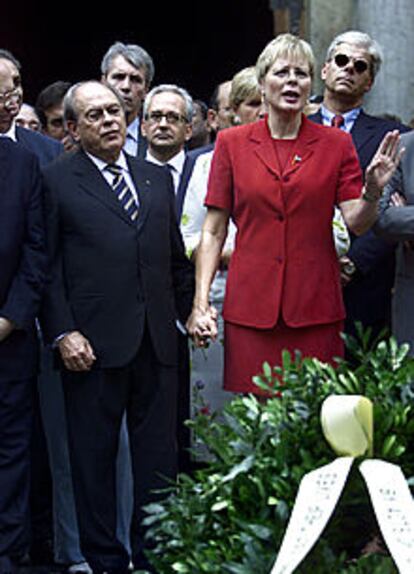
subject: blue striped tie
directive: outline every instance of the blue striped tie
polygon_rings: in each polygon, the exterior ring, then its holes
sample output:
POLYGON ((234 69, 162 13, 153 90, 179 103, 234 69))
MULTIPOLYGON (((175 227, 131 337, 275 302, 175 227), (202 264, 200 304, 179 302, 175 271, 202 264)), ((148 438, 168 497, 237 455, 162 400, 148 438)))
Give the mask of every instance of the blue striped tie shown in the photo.
POLYGON ((122 173, 122 169, 119 165, 113 164, 108 164, 105 169, 111 173, 114 177, 112 184, 112 188, 121 204, 123 208, 128 214, 132 221, 136 220, 138 216, 138 207, 134 197, 122 173))

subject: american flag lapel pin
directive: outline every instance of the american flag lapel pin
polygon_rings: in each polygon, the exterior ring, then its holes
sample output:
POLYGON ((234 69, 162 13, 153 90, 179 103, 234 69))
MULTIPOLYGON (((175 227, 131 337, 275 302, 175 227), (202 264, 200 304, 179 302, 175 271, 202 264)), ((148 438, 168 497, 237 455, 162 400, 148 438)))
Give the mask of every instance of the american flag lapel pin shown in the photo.
POLYGON ((302 160, 302 158, 297 154, 296 153, 292 160, 292 165, 296 165, 296 164, 301 162, 302 160))

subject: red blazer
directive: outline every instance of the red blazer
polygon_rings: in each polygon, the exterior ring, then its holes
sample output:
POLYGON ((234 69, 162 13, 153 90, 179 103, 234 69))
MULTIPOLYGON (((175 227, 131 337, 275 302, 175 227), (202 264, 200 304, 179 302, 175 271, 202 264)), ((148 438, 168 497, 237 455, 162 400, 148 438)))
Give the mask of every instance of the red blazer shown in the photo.
POLYGON ((291 160, 283 173, 279 172, 273 141, 265 119, 258 122, 220 132, 216 144, 205 205, 229 210, 238 229, 235 249, 229 268, 223 314, 225 320, 237 324, 264 329, 273 327, 281 316, 288 326, 297 327, 334 322, 343 319, 345 315, 340 284, 339 267, 332 235, 332 219, 335 205, 343 201, 359 198, 362 186, 362 174, 351 136, 343 131, 314 124, 304 117, 291 160))

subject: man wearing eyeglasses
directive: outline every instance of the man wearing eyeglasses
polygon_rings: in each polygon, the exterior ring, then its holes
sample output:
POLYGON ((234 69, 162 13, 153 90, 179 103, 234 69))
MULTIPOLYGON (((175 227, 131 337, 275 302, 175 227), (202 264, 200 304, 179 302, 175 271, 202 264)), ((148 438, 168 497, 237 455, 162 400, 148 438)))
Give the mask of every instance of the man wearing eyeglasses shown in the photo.
POLYGON ((167 485, 166 479, 173 479, 176 471, 177 330, 175 323, 177 318, 184 322, 191 309, 194 279, 192 266, 185 255, 182 239, 176 223, 172 182, 167 170, 130 157, 122 151, 127 131, 122 99, 112 87, 94 81, 74 85, 65 96, 64 113, 69 131, 80 147, 78 151, 63 157, 45 172, 46 224, 49 240, 49 253, 52 264, 50 284, 45 296, 43 324, 46 338, 56 346, 60 357, 66 407, 74 489, 82 551, 95 574, 127 574, 129 557, 117 534, 116 489, 116 458, 121 420, 126 410, 134 482, 134 514, 131 532, 132 559, 135 567, 151 571, 143 553, 142 506, 157 497, 153 492, 167 485))
MULTIPOLYGON (((308 117, 313 121, 338 128, 350 133, 353 139, 363 172, 367 167, 385 134, 389 131, 397 129, 401 132, 407 131, 408 127, 396 122, 366 114, 362 108, 365 95, 371 90, 383 59, 381 47, 368 34, 357 31, 348 31, 334 38, 328 49, 326 60, 322 68, 321 76, 325 83, 323 101, 319 112, 308 117)), ((346 312, 345 332, 352 335, 356 334, 355 321, 361 322, 364 328, 372 328, 372 336, 376 337, 385 328, 389 329, 391 322, 391 293, 394 276, 394 247, 376 236, 371 230, 359 237, 352 236, 350 250, 341 262, 346 312)))
POLYGON ((152 89, 145 98, 143 111, 142 132, 147 139, 148 147, 145 160, 160 165, 167 166, 172 176, 176 198, 177 219, 180 220, 185 193, 194 163, 193 153, 186 153, 185 147, 192 134, 193 100, 187 91, 178 86, 170 84, 163 84, 152 89))
POLYGON ((18 60, 7 50, 0 49, 0 100, 5 104, 1 113, 0 126, 0 136, 5 136, 19 143, 36 155, 42 168, 55 159, 63 152, 63 146, 58 142, 40 133, 16 125, 15 121, 23 102, 23 90, 20 70, 21 66, 18 60))
MULTIPOLYGON (((146 138, 148 147, 145 159, 152 163, 167 167, 173 180, 177 221, 180 222, 185 195, 188 184, 198 152, 187 152, 185 148, 192 134, 193 104, 192 98, 186 90, 176 85, 170 84, 165 84, 154 87, 147 95, 144 102, 143 110, 142 133, 146 138)), ((184 421, 190 418, 190 365, 188 341, 187 333, 182 325, 178 324, 179 333, 179 356, 177 409, 178 413, 177 425, 179 466, 181 471, 188 471, 190 463, 189 457, 190 437, 189 429, 184 425, 184 421)))

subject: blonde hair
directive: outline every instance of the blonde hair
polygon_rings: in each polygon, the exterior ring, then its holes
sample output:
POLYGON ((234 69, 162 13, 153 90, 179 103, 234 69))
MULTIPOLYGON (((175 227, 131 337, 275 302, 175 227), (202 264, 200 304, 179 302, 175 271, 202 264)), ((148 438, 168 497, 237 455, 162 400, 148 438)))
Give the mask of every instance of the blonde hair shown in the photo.
POLYGON ((260 87, 258 83, 255 68, 256 67, 252 66, 243 69, 234 75, 231 82, 231 89, 229 97, 229 103, 233 110, 237 110, 238 106, 245 101, 256 96, 260 96, 260 87))
POLYGON ((273 63, 280 57, 286 56, 296 58, 305 59, 308 64, 311 77, 313 76, 315 64, 315 60, 312 49, 309 43, 291 34, 286 33, 278 36, 268 43, 262 52, 259 56, 255 66, 257 78, 259 83, 263 80, 273 63))

